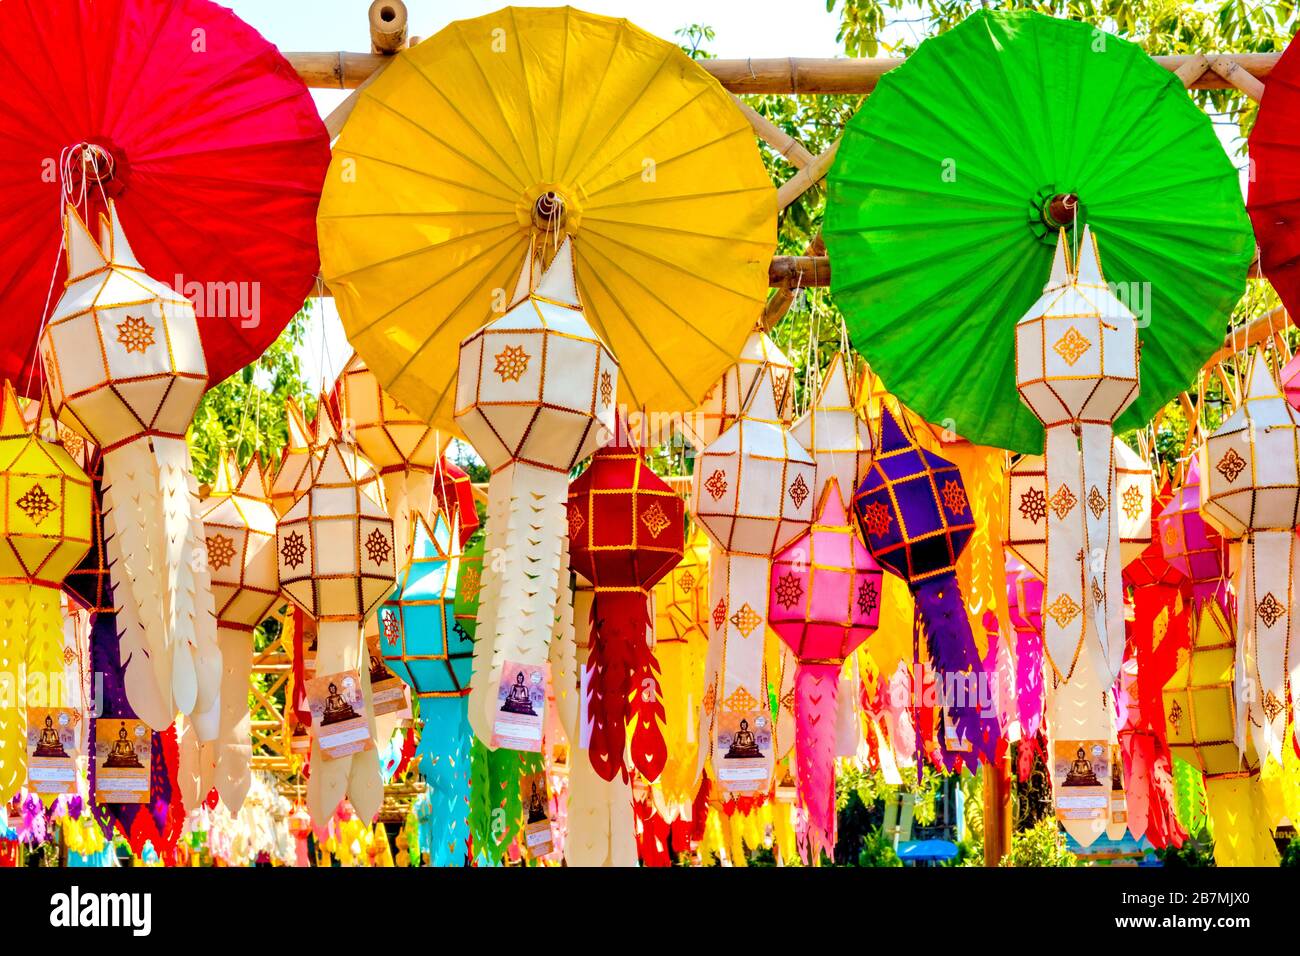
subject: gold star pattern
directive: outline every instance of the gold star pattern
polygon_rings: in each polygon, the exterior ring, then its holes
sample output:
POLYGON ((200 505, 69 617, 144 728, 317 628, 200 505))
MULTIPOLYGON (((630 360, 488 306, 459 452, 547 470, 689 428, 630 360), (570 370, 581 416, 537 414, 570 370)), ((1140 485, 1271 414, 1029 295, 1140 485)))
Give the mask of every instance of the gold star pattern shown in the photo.
POLYGON ((1087 352, 1092 343, 1072 325, 1052 347, 1068 366, 1073 366, 1083 354, 1087 352))
POLYGON ((945 507, 955 515, 965 515, 968 503, 965 492, 960 483, 954 480, 950 480, 945 483, 941 493, 945 507))
POLYGON ((725 473, 722 469, 716 469, 709 477, 706 481, 704 487, 714 501, 720 500, 726 492, 728 485, 725 473))
POLYGON ((1248 465, 1236 449, 1230 447, 1215 466, 1228 483, 1234 482, 1248 465))
POLYGON ((34 485, 14 503, 24 513, 33 524, 39 526, 44 520, 57 511, 57 506, 40 485, 34 485))
POLYGON ((209 568, 214 571, 220 571, 231 565, 236 555, 236 550, 232 538, 219 534, 205 537, 205 540, 209 568))
POLYGON ((1064 627, 1076 616, 1080 613, 1081 609, 1072 599, 1069 595, 1062 593, 1046 608, 1047 613, 1054 619, 1059 627, 1064 627))
POLYGON ((519 381, 527 370, 530 359, 529 355, 522 346, 506 346, 503 351, 495 355, 495 366, 494 370, 503 383, 509 381, 519 381))
POLYGON ((1047 512, 1046 495, 1040 488, 1029 488, 1020 496, 1019 509, 1023 518, 1033 524, 1037 524, 1046 517, 1047 512))
POLYGON ((393 549, 386 536, 377 528, 371 532, 366 541, 366 547, 369 558, 376 566, 382 566, 388 559, 393 549))
POLYGON ((477 567, 467 564, 462 571, 458 586, 460 594, 466 601, 472 601, 478 596, 482 589, 481 570, 477 567))
POLYGON ((1257 606, 1257 612, 1266 627, 1272 628, 1279 619, 1285 615, 1286 609, 1270 591, 1257 606))
POLYGON ((802 508, 804 501, 809 497, 809 490, 802 474, 799 474, 789 489, 790 496, 796 508, 802 508))
POLYGON ((302 535, 296 531, 291 533, 286 537, 282 546, 281 553, 286 566, 295 569, 302 565, 305 559, 306 553, 305 541, 302 535))
POLYGON ((735 626, 747 637, 757 627, 762 623, 762 618, 745 602, 740 609, 733 613, 729 620, 731 624, 735 626))
POLYGON ((1095 518, 1100 518, 1106 508, 1106 500, 1095 484, 1090 490, 1088 495, 1087 502, 1089 508, 1095 518))
POLYGON ((776 602, 788 611, 800 602, 804 593, 802 585, 794 573, 790 572, 782 576, 778 581, 774 594, 776 602))
POLYGON ((1126 488, 1121 497, 1121 507, 1130 520, 1137 521, 1142 515, 1144 508, 1144 496, 1141 488, 1137 483, 1126 488))
POLYGON ((1060 520, 1064 520, 1073 508, 1077 502, 1077 498, 1063 483, 1049 501, 1053 511, 1060 520))
POLYGON ((154 329, 143 317, 137 317, 127 316, 124 321, 117 325, 117 341, 122 344, 128 353, 144 353, 155 344, 154 329))
POLYGON ((663 511, 658 501, 654 501, 641 515, 641 520, 650 534, 652 539, 657 539, 662 532, 671 524, 670 520, 663 511))

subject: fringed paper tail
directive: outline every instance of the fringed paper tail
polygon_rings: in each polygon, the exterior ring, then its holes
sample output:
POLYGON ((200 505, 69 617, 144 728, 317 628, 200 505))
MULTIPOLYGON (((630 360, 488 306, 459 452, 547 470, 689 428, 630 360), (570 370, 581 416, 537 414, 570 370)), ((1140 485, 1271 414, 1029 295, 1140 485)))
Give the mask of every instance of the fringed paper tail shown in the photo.
POLYGON ((469 709, 469 720, 475 735, 486 747, 491 741, 496 686, 493 681, 498 613, 504 563, 509 559, 505 544, 511 497, 510 474, 499 473, 493 476, 489 486, 489 498, 484 553, 481 565, 481 592, 477 612, 469 709))
POLYGON ((811 865, 819 861, 822 851, 833 857, 836 835, 835 798, 835 731, 840 665, 825 663, 800 663, 795 670, 796 755, 799 797, 807 816, 807 841, 805 861, 811 865))
POLYGON ((221 693, 221 718, 220 733, 214 745, 214 784, 222 800, 233 815, 237 815, 247 795, 251 782, 251 718, 248 701, 253 661, 253 633, 221 627, 218 632, 223 674, 221 693))
POLYGON ((26 733, 26 670, 30 589, 24 584, 0 585, 0 804, 7 803, 25 783, 27 746, 26 733))
POLYGON ((643 618, 640 627, 632 636, 632 713, 633 729, 631 742, 632 764, 645 779, 652 782, 660 778, 667 760, 667 747, 664 735, 666 716, 659 665, 650 642, 651 617, 647 598, 642 595, 639 602, 643 618))
POLYGON ((1223 867, 1245 866, 1274 867, 1279 866, 1280 858, 1269 827, 1269 816, 1265 806, 1257 775, 1246 776, 1210 777, 1206 779, 1206 800, 1214 836, 1214 854, 1216 865, 1223 867))
POLYGON ((913 585, 917 618, 924 635, 947 724, 940 736, 940 746, 950 770, 958 757, 973 771, 979 761, 994 762, 999 734, 996 712, 988 686, 982 687, 983 668, 956 579, 947 575, 913 585))
POLYGON ((115 604, 122 612, 119 619, 124 688, 136 714, 156 731, 169 727, 177 709, 173 694, 171 632, 167 625, 164 583, 166 549, 156 460, 145 444, 135 443, 105 453, 102 501, 105 530, 105 551, 111 568, 115 604))
POLYGON ((470 834, 469 821, 471 789, 471 747, 472 735, 467 718, 467 698, 422 699, 420 709, 423 726, 416 756, 421 772, 428 784, 430 812, 427 828, 430 838, 431 863, 435 866, 463 866, 466 861, 470 834))
POLYGON ((627 780, 627 770, 624 763, 626 743, 626 723, 628 716, 635 654, 632 644, 638 629, 644 634, 644 596, 598 593, 592 607, 591 644, 588 660, 588 713, 591 725, 588 753, 593 768, 602 780, 611 781, 618 775, 627 780), (633 603, 622 599, 630 596, 634 598, 633 603), (635 603, 640 603, 640 614, 636 610, 635 603))

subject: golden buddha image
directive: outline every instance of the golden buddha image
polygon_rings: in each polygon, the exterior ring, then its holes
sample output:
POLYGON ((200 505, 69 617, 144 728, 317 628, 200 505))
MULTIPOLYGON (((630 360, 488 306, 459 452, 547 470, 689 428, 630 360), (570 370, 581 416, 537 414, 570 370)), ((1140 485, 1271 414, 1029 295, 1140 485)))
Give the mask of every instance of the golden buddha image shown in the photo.
POLYGON ((370 670, 369 675, 372 686, 379 683, 393 679, 393 676, 381 658, 371 653, 369 657, 370 670))
POLYGON ((1094 771, 1091 762, 1087 759, 1084 748, 1080 746, 1077 750, 1076 758, 1072 762, 1068 773, 1062 785, 1067 787, 1082 786, 1100 786, 1101 784, 1094 771))
POLYGON ((532 716, 536 715, 525 681, 524 673, 520 671, 516 675, 514 684, 510 688, 500 710, 506 712, 532 716))
POLYGON ((68 757, 57 732, 54 727, 52 717, 47 714, 44 719, 44 726, 40 734, 34 754, 35 757, 64 758, 68 757))
POLYGON ((356 718, 359 716, 339 692, 335 683, 331 681, 328 686, 328 694, 324 703, 322 719, 322 726, 333 724, 356 718))
POLYGON ((755 736, 749 729, 748 719, 740 719, 739 729, 735 733, 724 759, 749 758, 759 758, 763 756, 757 744, 755 736))
POLYGON ((531 786, 531 793, 528 805, 527 823, 543 822, 549 819, 546 811, 545 802, 539 791, 537 781, 533 780, 531 786))
POLYGON ((103 766, 107 768, 128 769, 143 769, 135 750, 129 739, 125 723, 121 722, 117 738, 114 742, 107 758, 103 766))

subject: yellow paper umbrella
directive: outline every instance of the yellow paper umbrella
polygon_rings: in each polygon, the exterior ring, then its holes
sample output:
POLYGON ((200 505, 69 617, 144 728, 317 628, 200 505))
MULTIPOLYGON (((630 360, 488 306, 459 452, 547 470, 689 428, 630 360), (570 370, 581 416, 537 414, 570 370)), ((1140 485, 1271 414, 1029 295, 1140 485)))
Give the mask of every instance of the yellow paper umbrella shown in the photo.
POLYGON ((768 262, 775 246, 776 200, 748 123, 724 89, 676 46, 627 23, 574 10, 508 8, 477 19, 457 22, 396 58, 361 96, 336 146, 317 221, 323 270, 350 340, 387 392, 438 428, 456 432, 452 411, 458 344, 512 303, 505 301, 533 240, 573 237, 578 287, 592 326, 625 368, 619 395, 627 405, 661 412, 692 409, 738 354, 766 297, 768 262))

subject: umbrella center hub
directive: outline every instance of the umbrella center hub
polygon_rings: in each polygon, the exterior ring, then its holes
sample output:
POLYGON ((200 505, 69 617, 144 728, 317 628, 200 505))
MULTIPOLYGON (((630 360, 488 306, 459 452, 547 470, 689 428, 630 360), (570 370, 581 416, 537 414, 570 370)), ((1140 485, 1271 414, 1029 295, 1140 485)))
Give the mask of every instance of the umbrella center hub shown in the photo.
POLYGON ((61 172, 65 188, 73 193, 96 192, 101 189, 107 190, 119 174, 119 165, 112 148, 97 143, 81 142, 65 151, 61 172))
POLYGON ((1048 198, 1042 209, 1042 215, 1044 222, 1052 229, 1067 228, 1074 224, 1077 216, 1079 204, 1078 195, 1071 193, 1056 193, 1048 198))
POLYGON ((567 204, 563 196, 554 191, 547 191, 538 196, 533 205, 532 215, 533 225, 544 232, 555 233, 563 232, 567 217, 567 204))

